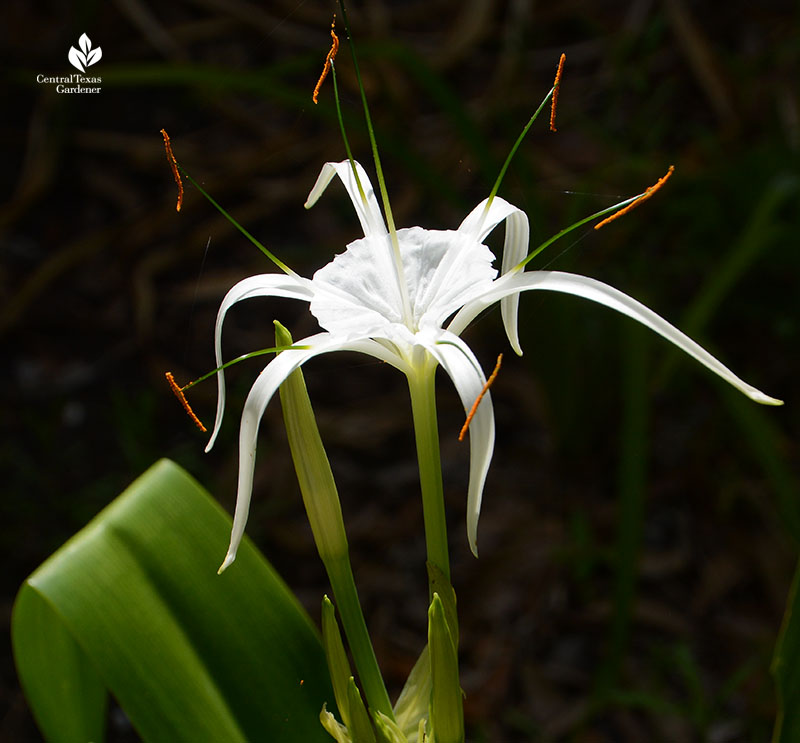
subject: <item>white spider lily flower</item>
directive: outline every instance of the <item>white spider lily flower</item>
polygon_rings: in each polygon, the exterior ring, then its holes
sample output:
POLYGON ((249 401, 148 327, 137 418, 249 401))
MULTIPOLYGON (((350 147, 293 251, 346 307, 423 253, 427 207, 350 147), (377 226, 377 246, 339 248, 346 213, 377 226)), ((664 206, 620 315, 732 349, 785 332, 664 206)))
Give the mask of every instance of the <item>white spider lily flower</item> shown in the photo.
MULTIPOLYGON (((335 351, 358 351, 387 362, 410 377, 433 374, 437 365, 441 365, 453 382, 466 411, 470 409, 487 380, 473 353, 459 335, 480 312, 499 300, 506 334, 513 349, 521 355, 517 329, 517 307, 521 291, 544 290, 577 295, 618 311, 651 328, 758 403, 774 405, 782 404, 740 379, 707 351, 644 305, 604 283, 582 276, 556 271, 523 271, 518 267, 528 252, 529 224, 524 212, 498 197, 480 203, 455 231, 429 230, 418 227, 397 230, 396 235, 389 235, 367 174, 358 162, 326 163, 305 205, 311 208, 335 175, 342 179, 366 236, 353 242, 309 280, 291 273, 255 275, 236 284, 225 297, 217 315, 215 341, 217 366, 222 366, 221 335, 226 312, 238 301, 257 296, 289 297, 308 302, 323 331, 296 343, 296 348, 281 353, 264 368, 248 395, 241 419, 238 492, 230 547, 220 571, 232 563, 244 531, 252 490, 258 425, 268 403, 288 375, 314 356, 335 351), (482 240, 502 222, 507 223, 500 276, 492 265, 495 257, 482 240)), ((477 556, 477 528, 483 489, 494 447, 495 427, 491 396, 486 393, 470 424, 470 474, 468 490, 467 529, 470 547, 477 556)), ((218 372, 219 395, 216 422, 206 451, 211 448, 220 430, 226 398, 223 371, 218 372)))

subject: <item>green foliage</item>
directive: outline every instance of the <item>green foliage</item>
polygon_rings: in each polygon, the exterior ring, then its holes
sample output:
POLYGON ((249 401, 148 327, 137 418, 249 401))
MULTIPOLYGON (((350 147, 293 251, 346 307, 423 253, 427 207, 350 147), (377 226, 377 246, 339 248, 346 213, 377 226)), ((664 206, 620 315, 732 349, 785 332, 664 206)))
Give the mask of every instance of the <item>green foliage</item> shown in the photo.
POLYGON ((29 577, 18 595, 12 621, 12 638, 20 679, 41 730, 49 742, 102 741, 107 691, 114 695, 144 741, 202 742, 266 740, 326 741, 327 737, 317 718, 322 705, 333 701, 321 645, 311 622, 277 574, 251 544, 245 541, 235 566, 219 577, 215 565, 229 535, 230 519, 184 470, 164 459, 135 481, 127 490, 29 577))
POLYGON ((800 595, 797 588, 800 583, 800 562, 798 566, 788 599, 782 627, 773 659, 772 670, 776 683, 779 709, 773 737, 773 743, 792 743, 800 739, 800 707, 797 702, 800 697, 800 595))

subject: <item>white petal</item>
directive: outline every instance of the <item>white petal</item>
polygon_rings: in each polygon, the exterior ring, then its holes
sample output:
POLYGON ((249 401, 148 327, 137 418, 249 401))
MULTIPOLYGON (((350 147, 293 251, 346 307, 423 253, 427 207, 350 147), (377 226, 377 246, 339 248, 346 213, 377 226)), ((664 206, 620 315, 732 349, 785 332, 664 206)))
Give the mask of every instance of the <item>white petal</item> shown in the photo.
MULTIPOLYGON (((495 425, 491 395, 487 392, 478 407, 469 427, 470 453, 470 473, 467 506, 467 532, 470 549, 477 557, 477 527, 481 506, 483 490, 493 453, 495 437, 495 425)), ((464 341, 447 331, 441 331, 436 343, 425 343, 426 347, 446 371, 452 380, 466 412, 470 410, 486 383, 486 379, 477 359, 464 341)))
POLYGON ((358 177, 357 181, 353 173, 353 169, 349 161, 336 162, 328 162, 323 165, 321 172, 304 205, 307 210, 313 206, 327 187, 334 175, 338 175, 342 181, 350 197, 365 235, 386 235, 387 231, 372 184, 365 170, 358 162, 354 161, 358 177), (358 187, 359 180, 364 193, 358 187))
MULTIPOLYGON (((458 231, 472 232, 480 242, 502 221, 506 219, 506 228, 501 270, 501 274, 505 275, 521 262, 527 256, 529 245, 529 222, 526 213, 499 197, 495 197, 487 212, 486 207, 487 199, 480 203, 463 221, 458 231)), ((518 314, 519 294, 512 294, 501 299, 501 313, 505 329, 511 346, 518 355, 522 355, 518 334, 518 314)))
POLYGON ((234 560, 245 529, 252 494, 257 436, 260 422, 267 405, 288 375, 314 356, 334 351, 349 350, 368 354, 387 361, 387 350, 370 339, 347 339, 328 333, 321 333, 298 341, 296 345, 308 348, 288 350, 281 353, 264 368, 252 387, 245 403, 241 419, 239 443, 239 471, 235 512, 229 549, 219 572, 224 571, 234 560))
POLYGON ((492 288, 481 297, 463 308, 456 316, 448 329, 454 333, 459 333, 484 309, 505 296, 528 290, 543 290, 567 293, 597 302, 636 320, 667 339, 756 402, 769 405, 781 405, 782 401, 772 398, 745 382, 698 344, 647 307, 624 293, 606 284, 584 276, 554 271, 534 271, 502 277, 495 282, 492 288))
MULTIPOLYGON (((246 278, 233 286, 225 296, 218 311, 215 330, 215 352, 216 366, 219 367, 223 364, 221 347, 223 323, 228 310, 239 301, 258 296, 270 296, 290 298, 310 301, 313 296, 311 282, 306 279, 280 274, 263 274, 246 278)), ((224 371, 220 370, 217 374, 218 390, 218 402, 214 429, 205 450, 207 453, 212 448, 220 429, 224 413, 226 393, 224 371)))

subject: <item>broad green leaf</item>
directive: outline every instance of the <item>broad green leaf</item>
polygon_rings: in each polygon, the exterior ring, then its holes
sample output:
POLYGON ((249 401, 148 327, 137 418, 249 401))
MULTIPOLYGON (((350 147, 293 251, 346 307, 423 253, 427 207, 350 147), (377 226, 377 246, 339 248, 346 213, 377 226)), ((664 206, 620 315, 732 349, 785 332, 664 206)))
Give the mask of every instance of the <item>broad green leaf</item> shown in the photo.
POLYGON ((773 735, 773 743, 794 743, 800 739, 800 706, 798 702, 800 696, 800 561, 797 568, 787 601, 783 622, 772 662, 772 670, 777 688, 778 714, 773 735))
POLYGON ((41 730, 49 741, 102 741, 107 704, 106 688, 94 667, 53 608, 39 593, 25 583, 19 593, 14 610, 13 638, 20 679, 41 730))
POLYGON ((244 542, 235 565, 219 577, 216 572, 218 558, 229 537, 230 519, 199 485, 174 463, 162 459, 33 573, 19 592, 12 619, 12 640, 20 679, 39 725, 49 743, 102 740, 106 688, 114 695, 145 742, 232 743, 239 741, 329 741, 318 720, 323 703, 334 706, 322 647, 313 625, 282 581, 249 541, 244 542))

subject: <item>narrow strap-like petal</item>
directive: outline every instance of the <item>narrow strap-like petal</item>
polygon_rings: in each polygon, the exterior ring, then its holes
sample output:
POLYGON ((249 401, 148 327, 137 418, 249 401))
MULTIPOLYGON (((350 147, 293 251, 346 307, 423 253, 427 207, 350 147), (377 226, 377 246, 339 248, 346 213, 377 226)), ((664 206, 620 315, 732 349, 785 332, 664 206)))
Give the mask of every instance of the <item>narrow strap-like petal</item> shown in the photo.
POLYGON ((236 504, 230 544, 220 572, 226 569, 234 560, 245 529, 252 494, 257 436, 261 419, 268 403, 288 376, 308 360, 320 354, 344 350, 361 352, 391 363, 397 361, 386 348, 369 339, 349 339, 330 333, 321 333, 298 341, 295 345, 304 347, 282 352, 264 368, 252 387, 245 403, 241 419, 239 443, 239 469, 236 504))
POLYGON ((363 194, 353 173, 353 168, 348 160, 336 163, 328 162, 323 165, 321 172, 304 205, 306 209, 311 208, 328 186, 334 175, 338 175, 342 181, 350 197, 364 232, 365 236, 388 234, 373 187, 365 170, 358 162, 354 162, 363 194))
MULTIPOLYGON (((526 213, 499 197, 495 197, 487 210, 487 199, 480 203, 465 219, 459 227, 459 232, 470 232, 474 234, 477 241, 482 242, 491 231, 502 221, 506 219, 506 227, 501 269, 501 275, 505 275, 513 269, 526 257, 529 247, 529 222, 526 213)), ((521 356, 522 352, 518 335, 518 314, 519 294, 511 294, 501 299, 501 313, 508 340, 514 351, 521 356)))
MULTIPOLYGON (((477 528, 484 486, 493 453, 495 437, 495 424, 491 395, 487 392, 478 406, 469 428, 470 454, 470 472, 467 505, 467 532, 470 548, 477 557, 477 528)), ((477 359, 464 341, 447 331, 442 331, 437 341, 424 344, 451 378, 466 412, 468 412, 486 384, 486 378, 477 359)))
MULTIPOLYGON (((215 329, 215 357, 217 369, 222 366, 222 330, 227 311, 237 302, 254 297, 265 296, 292 298, 310 302, 313 297, 313 289, 309 280, 280 274, 263 274, 246 278, 233 286, 225 296, 218 311, 215 329)), ((220 429, 224 413, 226 393, 224 371, 220 370, 217 374, 218 390, 218 400, 215 424, 210 438, 205 450, 207 453, 212 448, 220 429)))
POLYGON ((485 294, 464 307, 454 318, 448 328, 450 332, 458 334, 484 309, 506 296, 529 290, 542 290, 560 292, 585 298, 606 306, 636 320, 662 336, 756 402, 769 405, 779 405, 783 402, 769 396, 744 381, 697 343, 644 305, 620 291, 604 283, 584 276, 554 271, 534 271, 500 277, 485 294))

